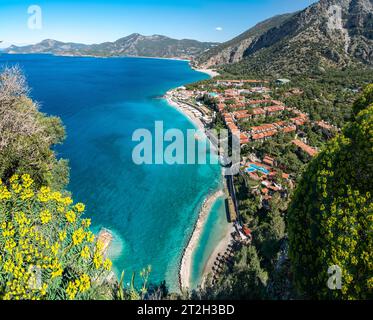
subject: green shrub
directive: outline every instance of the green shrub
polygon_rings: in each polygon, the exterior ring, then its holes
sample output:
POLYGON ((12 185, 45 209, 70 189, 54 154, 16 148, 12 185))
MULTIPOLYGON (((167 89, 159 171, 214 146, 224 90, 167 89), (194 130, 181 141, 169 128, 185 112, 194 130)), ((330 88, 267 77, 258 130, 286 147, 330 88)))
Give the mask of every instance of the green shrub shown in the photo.
POLYGON ((296 192, 288 213, 288 227, 290 246, 289 253, 292 263, 296 285, 300 292, 308 297, 323 299, 361 299, 372 298, 373 280, 373 244, 372 239, 373 205, 372 201, 373 161, 373 104, 361 104, 360 101, 369 101, 368 97, 373 90, 373 86, 369 86, 364 95, 358 102, 360 111, 353 122, 346 126, 342 134, 330 142, 324 151, 319 154, 309 165, 296 192), (342 271, 342 290, 330 290, 327 285, 329 277, 328 268, 335 265, 339 266, 342 271))

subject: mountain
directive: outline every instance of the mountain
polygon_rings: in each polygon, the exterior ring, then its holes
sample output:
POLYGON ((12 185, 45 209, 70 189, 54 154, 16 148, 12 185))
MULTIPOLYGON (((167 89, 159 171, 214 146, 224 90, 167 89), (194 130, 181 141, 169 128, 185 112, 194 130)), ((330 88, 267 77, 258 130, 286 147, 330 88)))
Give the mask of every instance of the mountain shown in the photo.
POLYGON ((244 53, 257 38, 269 30, 273 28, 282 24, 286 20, 294 14, 285 14, 283 15, 279 15, 266 20, 256 25, 252 28, 233 39, 229 41, 214 47, 206 52, 197 57, 196 62, 202 66, 206 67, 210 67, 220 65, 233 63, 241 61, 244 57, 244 53))
POLYGON ((47 53, 59 55, 88 56, 135 56, 191 59, 217 45, 217 43, 209 43, 186 39, 180 40, 173 39, 160 35, 145 36, 138 34, 132 34, 132 35, 122 38, 114 42, 108 42, 90 45, 75 43, 66 43, 48 39, 34 45, 20 47, 16 46, 12 46, 4 50, 7 53, 17 53, 21 54, 34 53, 47 53))
POLYGON ((256 26, 244 34, 228 43, 219 46, 200 56, 198 64, 205 67, 211 67, 228 63, 234 64, 223 67, 225 71, 235 74, 253 73, 274 74, 296 74, 329 68, 342 68, 350 66, 372 67, 373 63, 373 0, 321 0, 304 10, 291 15, 272 18, 256 26))

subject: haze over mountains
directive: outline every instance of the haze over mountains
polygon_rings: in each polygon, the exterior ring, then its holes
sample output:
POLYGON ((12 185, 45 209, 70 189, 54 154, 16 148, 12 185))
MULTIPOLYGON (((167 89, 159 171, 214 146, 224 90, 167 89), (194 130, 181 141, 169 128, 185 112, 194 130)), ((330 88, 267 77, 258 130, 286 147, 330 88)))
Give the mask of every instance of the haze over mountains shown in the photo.
POLYGON ((352 66, 371 67, 373 63, 373 0, 321 0, 302 11, 276 16, 260 23, 249 30, 228 42, 221 44, 191 40, 176 40, 161 35, 145 36, 138 34, 133 34, 113 42, 90 45, 60 42, 53 40, 45 40, 38 44, 22 47, 12 46, 4 51, 8 53, 49 53, 61 55, 124 56, 134 56, 193 59, 195 64, 200 67, 211 68, 222 66, 228 71, 234 73, 299 73, 332 67, 337 68, 352 66))
POLYGON ((209 43, 186 39, 180 40, 173 39, 165 36, 159 35, 145 36, 138 34, 133 34, 116 41, 90 45, 75 43, 66 43, 54 40, 48 39, 34 45, 20 47, 16 46, 11 46, 4 51, 7 53, 19 53, 23 54, 30 53, 47 53, 59 55, 88 56, 135 56, 190 59, 195 57, 213 47, 218 43, 209 43))

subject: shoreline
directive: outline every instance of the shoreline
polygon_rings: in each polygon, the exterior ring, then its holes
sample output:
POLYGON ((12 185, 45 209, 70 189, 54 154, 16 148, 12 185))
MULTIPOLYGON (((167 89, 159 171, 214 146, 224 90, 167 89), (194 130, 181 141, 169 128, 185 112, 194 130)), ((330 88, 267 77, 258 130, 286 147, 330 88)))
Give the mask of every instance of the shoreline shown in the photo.
POLYGON ((197 117, 189 110, 183 107, 179 102, 175 101, 169 96, 168 92, 167 92, 164 98, 167 101, 168 105, 172 107, 189 119, 196 127, 198 129, 202 131, 203 132, 205 132, 205 127, 201 120, 197 117))
POLYGON ((194 71, 204 73, 208 75, 212 78, 216 77, 220 75, 218 72, 211 69, 201 68, 195 67, 191 65, 193 59, 189 59, 174 57, 160 57, 138 56, 133 56, 129 55, 121 56, 111 56, 89 55, 81 55, 67 54, 45 53, 42 52, 38 53, 24 53, 8 52, 4 52, 0 50, 2 53, 10 55, 30 55, 28 54, 35 55, 39 54, 42 55, 50 55, 58 57, 85 58, 96 58, 100 59, 117 58, 131 58, 150 59, 165 60, 178 61, 189 62, 190 66, 194 71))
POLYGON ((214 265, 220 253, 222 255, 227 249, 233 238, 232 238, 231 234, 235 231, 234 227, 232 223, 229 223, 226 231, 225 232, 223 239, 221 239, 210 256, 209 257, 202 273, 201 282, 201 287, 203 290, 205 282, 207 279, 208 275, 212 273, 214 265))
POLYGON ((211 69, 200 68, 194 67, 191 66, 192 69, 198 72, 204 73, 209 75, 212 78, 214 78, 220 75, 218 72, 211 69))
MULTIPOLYGON (((183 249, 182 256, 179 267, 179 291, 188 290, 190 286, 191 268, 193 259, 192 258, 201 236, 205 224, 208 218, 214 204, 219 197, 226 196, 222 189, 207 196, 204 201, 201 208, 193 230, 188 241, 183 249)), ((164 98, 167 102, 169 106, 175 109, 190 120, 199 131, 205 133, 206 127, 198 117, 190 110, 182 105, 179 101, 175 101, 170 93, 177 88, 169 90, 165 95, 164 98)), ((191 61, 189 61, 190 68, 197 72, 205 73, 212 79, 220 74, 210 69, 199 69, 192 66, 191 61)), ((206 264, 202 277, 202 282, 205 276, 205 269, 208 270, 209 263, 211 256, 206 264)))
POLYGON ((179 270, 179 285, 181 291, 188 290, 190 285, 191 268, 192 262, 192 257, 196 247, 197 246, 206 221, 209 215, 214 204, 218 198, 224 196, 225 194, 223 190, 219 190, 208 196, 205 200, 202 206, 189 241, 183 252, 179 270))

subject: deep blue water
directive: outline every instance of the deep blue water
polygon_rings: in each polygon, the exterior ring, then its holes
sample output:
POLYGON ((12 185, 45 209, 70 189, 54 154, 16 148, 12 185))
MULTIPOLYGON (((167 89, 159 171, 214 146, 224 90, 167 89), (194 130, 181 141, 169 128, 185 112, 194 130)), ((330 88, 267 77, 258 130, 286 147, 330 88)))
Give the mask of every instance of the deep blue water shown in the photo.
POLYGON ((98 59, 94 58, 58 57, 46 55, 0 55, 0 65, 20 64, 25 73, 32 91, 32 97, 40 103, 42 112, 61 117, 67 131, 67 139, 63 145, 57 148, 59 156, 70 160, 71 180, 68 189, 73 192, 74 200, 86 203, 88 216, 92 217, 94 229, 105 227, 112 230, 117 237, 112 251, 115 268, 118 274, 125 270, 127 282, 133 271, 139 271, 148 265, 152 265, 151 281, 158 282, 164 279, 173 291, 177 289, 178 266, 182 250, 189 236, 204 197, 219 186, 221 180, 219 165, 180 165, 136 166, 132 160, 132 151, 135 144, 131 140, 133 131, 142 127, 153 131, 155 121, 162 120, 166 128, 179 128, 185 130, 193 127, 189 120, 158 98, 171 88, 207 78, 207 75, 193 71, 186 62, 155 59, 127 58, 98 59))

